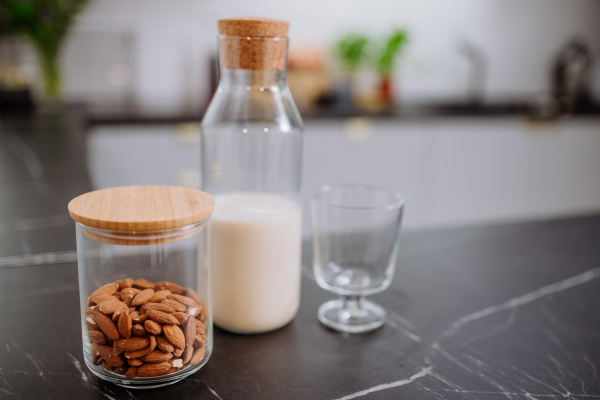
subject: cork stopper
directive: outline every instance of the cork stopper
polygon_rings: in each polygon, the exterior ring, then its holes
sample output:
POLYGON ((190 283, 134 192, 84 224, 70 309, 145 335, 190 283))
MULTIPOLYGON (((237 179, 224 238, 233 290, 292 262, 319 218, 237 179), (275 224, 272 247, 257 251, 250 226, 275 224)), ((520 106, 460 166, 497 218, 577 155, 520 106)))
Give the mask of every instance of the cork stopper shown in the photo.
POLYGON ((289 23, 284 21, 269 18, 251 17, 241 17, 237 18, 222 19, 218 21, 219 34, 223 35, 238 36, 250 36, 273 37, 287 37, 289 27, 289 23))
POLYGON ((287 37, 289 26, 288 22, 268 18, 250 17, 234 18, 218 20, 218 27, 220 36, 220 62, 222 67, 230 69, 261 70, 271 71, 276 70, 284 70, 286 66, 287 48, 287 37))

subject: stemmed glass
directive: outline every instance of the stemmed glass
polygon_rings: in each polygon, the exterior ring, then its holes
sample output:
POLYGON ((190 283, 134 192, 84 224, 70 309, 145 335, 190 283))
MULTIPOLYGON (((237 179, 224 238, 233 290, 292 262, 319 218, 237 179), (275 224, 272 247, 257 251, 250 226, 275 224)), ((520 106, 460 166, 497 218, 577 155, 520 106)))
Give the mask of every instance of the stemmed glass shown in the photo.
POLYGON ((377 329, 385 323, 387 313, 381 306, 363 297, 381 292, 389 286, 393 277, 399 244, 401 222, 405 199, 400 194, 382 187, 362 185, 325 185, 311 194, 310 200, 313 235, 313 267, 317 283, 324 289, 340 295, 340 298, 323 303, 318 309, 318 318, 325 325, 339 331, 351 333, 360 333, 377 329))

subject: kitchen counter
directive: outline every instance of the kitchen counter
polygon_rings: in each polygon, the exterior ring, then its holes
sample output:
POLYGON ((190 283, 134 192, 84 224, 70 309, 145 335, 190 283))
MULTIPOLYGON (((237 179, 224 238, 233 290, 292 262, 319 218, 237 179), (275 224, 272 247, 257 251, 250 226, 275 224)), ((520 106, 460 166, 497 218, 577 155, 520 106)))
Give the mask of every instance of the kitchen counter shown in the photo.
POLYGON ((383 328, 364 335, 345 335, 327 329, 317 321, 317 306, 334 296, 318 287, 310 274, 311 248, 304 243, 302 301, 297 318, 279 331, 257 336, 240 336, 215 329, 213 354, 205 368, 175 385, 153 390, 128 390, 99 380, 85 368, 82 355, 74 226, 65 209, 69 199, 91 189, 79 132, 82 120, 45 117, 8 122, 0 120, 0 372, 0 399, 163 399, 508 399, 580 399, 600 397, 600 215, 523 223, 407 232, 403 235, 395 278, 389 290, 372 297, 387 309, 390 318, 383 328))

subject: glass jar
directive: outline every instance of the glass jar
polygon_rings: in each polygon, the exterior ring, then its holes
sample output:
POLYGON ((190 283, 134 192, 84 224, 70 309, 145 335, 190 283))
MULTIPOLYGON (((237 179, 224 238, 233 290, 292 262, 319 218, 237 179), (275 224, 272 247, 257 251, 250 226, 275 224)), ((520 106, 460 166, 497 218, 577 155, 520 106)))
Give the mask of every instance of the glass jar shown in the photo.
POLYGON ((215 196, 216 207, 211 224, 211 254, 214 320, 216 325, 227 330, 240 333, 261 333, 279 328, 290 322, 297 313, 300 299, 301 231, 301 169, 303 124, 287 85, 288 22, 257 18, 219 20, 219 60, 220 82, 201 125, 201 166, 203 190, 215 196))
POLYGON ((214 198, 198 190, 165 186, 129 186, 95 191, 80 196, 69 202, 69 211, 76 224, 80 299, 84 360, 89 369, 98 377, 125 387, 157 387, 177 382, 201 368, 208 360, 212 351, 212 316, 209 277, 208 221, 214 207, 214 198))

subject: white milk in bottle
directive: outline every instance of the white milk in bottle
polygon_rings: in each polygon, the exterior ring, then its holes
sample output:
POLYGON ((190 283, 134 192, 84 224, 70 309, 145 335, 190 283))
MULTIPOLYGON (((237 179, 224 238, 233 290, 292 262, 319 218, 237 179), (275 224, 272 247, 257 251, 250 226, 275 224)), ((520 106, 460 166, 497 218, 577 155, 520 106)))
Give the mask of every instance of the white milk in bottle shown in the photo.
POLYGON ((215 196, 216 206, 211 221, 211 281, 213 297, 213 312, 215 325, 231 331, 259 333, 279 328, 290 322, 298 310, 300 298, 301 252, 301 210, 297 202, 278 195, 262 193, 241 193, 215 196))

